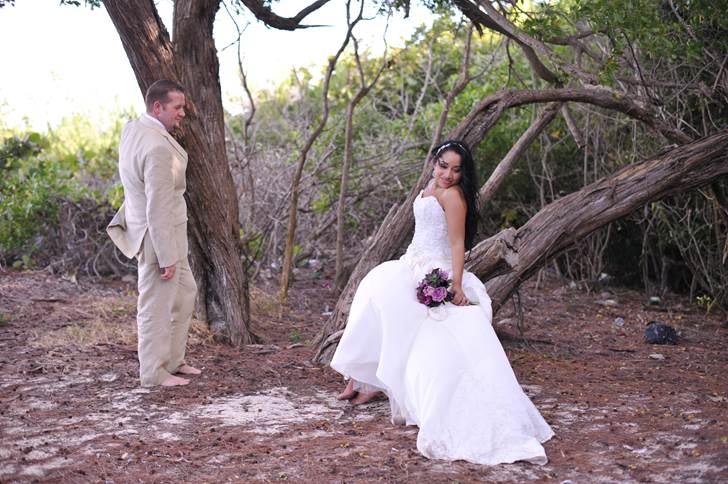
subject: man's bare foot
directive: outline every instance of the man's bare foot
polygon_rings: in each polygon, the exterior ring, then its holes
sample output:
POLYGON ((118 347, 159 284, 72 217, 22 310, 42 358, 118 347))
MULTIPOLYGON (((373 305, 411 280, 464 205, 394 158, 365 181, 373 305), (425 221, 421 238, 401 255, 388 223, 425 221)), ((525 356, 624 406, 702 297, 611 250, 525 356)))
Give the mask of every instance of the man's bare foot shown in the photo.
POLYGON ((358 392, 353 389, 353 385, 354 381, 350 379, 344 391, 337 396, 338 401, 339 400, 350 400, 356 396, 357 396, 358 392))
POLYGON ((171 375, 161 382, 161 386, 169 387, 174 386, 179 386, 186 385, 190 382, 187 379, 171 375))
POLYGON ((361 392, 354 398, 350 400, 351 404, 355 406, 367 403, 378 397, 382 393, 377 391, 378 392, 365 393, 361 392))
POLYGON ((180 374, 189 375, 197 375, 201 374, 201 370, 186 364, 183 364, 177 368, 176 373, 180 374))

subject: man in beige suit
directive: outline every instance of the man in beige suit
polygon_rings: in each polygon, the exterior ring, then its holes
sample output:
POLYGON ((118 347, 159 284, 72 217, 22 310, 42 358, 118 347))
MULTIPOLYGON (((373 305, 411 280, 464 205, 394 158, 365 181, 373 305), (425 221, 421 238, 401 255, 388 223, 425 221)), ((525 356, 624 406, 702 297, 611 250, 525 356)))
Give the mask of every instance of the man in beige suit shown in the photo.
POLYGON ((173 81, 161 80, 150 85, 145 97, 146 111, 138 120, 129 122, 122 132, 119 150, 119 171, 124 190, 124 203, 107 228, 108 233, 118 248, 129 258, 138 257, 138 355, 140 366, 140 379, 143 386, 175 386, 188 384, 189 380, 174 374, 193 375, 200 374, 200 370, 186 364, 184 360, 188 331, 194 306, 196 286, 188 261, 187 216, 185 200, 187 153, 169 133, 184 119, 185 97, 183 87, 173 81))

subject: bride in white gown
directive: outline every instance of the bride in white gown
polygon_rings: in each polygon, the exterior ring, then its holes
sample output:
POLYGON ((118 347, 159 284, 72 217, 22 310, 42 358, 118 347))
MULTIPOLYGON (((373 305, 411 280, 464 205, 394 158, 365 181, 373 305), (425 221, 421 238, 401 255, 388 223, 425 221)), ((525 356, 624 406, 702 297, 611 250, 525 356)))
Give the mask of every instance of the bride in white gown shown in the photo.
POLYGON ((361 281, 352 303, 347 325, 331 363, 332 368, 349 378, 348 386, 338 398, 351 400, 355 404, 365 403, 381 391, 389 398, 393 422, 419 426, 417 448, 425 457, 492 465, 523 460, 539 464, 548 462, 542 444, 553 436, 552 430, 520 387, 491 324, 492 317, 491 302, 483 284, 471 273, 464 271, 464 249, 471 249, 477 226, 476 205, 477 188, 473 162, 469 149, 459 141, 448 141, 433 149, 433 178, 414 203, 415 233, 406 253, 398 260, 386 262, 376 267, 361 281), (445 270, 452 276, 452 303, 432 309, 417 301, 416 286, 433 267, 445 270))

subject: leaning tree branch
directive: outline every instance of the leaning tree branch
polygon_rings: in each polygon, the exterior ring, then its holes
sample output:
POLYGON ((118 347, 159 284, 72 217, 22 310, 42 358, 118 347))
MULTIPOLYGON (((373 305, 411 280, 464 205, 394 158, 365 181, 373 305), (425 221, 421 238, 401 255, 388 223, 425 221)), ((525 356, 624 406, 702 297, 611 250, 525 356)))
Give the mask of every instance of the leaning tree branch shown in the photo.
POLYGON ((545 207, 517 230, 513 249, 517 254, 517 262, 508 272, 493 279, 493 262, 483 256, 492 246, 491 238, 478 244, 473 250, 469 269, 481 279, 488 280, 488 291, 491 296, 495 311, 501 306, 519 285, 548 261, 598 229, 633 212, 644 205, 676 193, 683 192, 708 184, 720 177, 728 174, 728 128, 716 134, 676 148, 645 161, 626 166, 617 172, 553 202, 545 207))
POLYGON ((480 190, 478 199, 481 209, 485 204, 491 200, 508 175, 511 173, 517 161, 530 146, 539 135, 551 122, 557 115, 562 104, 558 102, 548 105, 541 111, 530 126, 510 149, 506 155, 499 163, 493 171, 486 182, 480 190))
POLYGON ((480 101, 453 131, 459 138, 464 140, 470 145, 477 144, 498 119, 505 109, 534 103, 557 102, 581 102, 620 112, 642 122, 662 135, 668 140, 677 144, 683 144, 692 141, 689 136, 665 123, 650 106, 619 94, 611 89, 599 86, 545 89, 537 90, 507 90, 499 91, 480 101))

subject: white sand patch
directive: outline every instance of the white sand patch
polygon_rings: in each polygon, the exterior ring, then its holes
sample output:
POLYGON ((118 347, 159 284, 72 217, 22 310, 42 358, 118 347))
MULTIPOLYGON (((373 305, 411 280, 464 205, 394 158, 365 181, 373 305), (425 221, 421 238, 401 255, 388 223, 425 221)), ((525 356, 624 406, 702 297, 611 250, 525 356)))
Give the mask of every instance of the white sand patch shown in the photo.
POLYGON ((43 450, 37 449, 33 450, 25 455, 26 459, 31 460, 35 460, 46 459, 54 456, 57 450, 56 448, 48 448, 43 450))
POLYGON ((25 467, 20 473, 20 475, 34 477, 43 477, 49 471, 55 469, 64 467, 73 464, 72 460, 65 458, 56 458, 47 461, 41 464, 34 465, 25 467))
POLYGON ((3 433, 10 435, 16 435, 23 434, 27 431, 27 427, 6 427, 3 429, 3 433))
POLYGON ((183 440, 179 436, 170 432, 162 432, 156 431, 152 434, 158 439, 168 441, 176 441, 183 440))
POLYGON ((51 382, 47 377, 35 378, 30 380, 18 381, 24 384, 15 391, 20 392, 24 392, 37 389, 38 388, 42 388, 50 394, 55 391, 63 389, 72 386, 95 382, 94 379, 81 376, 72 376, 65 375, 63 380, 51 382))
POLYGON ((53 409, 57 407, 57 405, 51 402, 33 397, 32 397, 25 400, 25 405, 33 410, 49 410, 53 409))
POLYGON ((118 379, 118 375, 114 373, 106 373, 98 377, 100 381, 109 383, 114 381, 118 379))
POLYGON ((220 399, 211 404, 194 407, 185 412, 174 412, 162 421, 173 426, 197 417, 217 419, 225 426, 244 426, 251 427, 250 431, 263 434, 273 434, 281 432, 289 425, 301 423, 309 420, 337 418, 344 412, 310 398, 298 398, 284 387, 276 387, 253 395, 241 395, 228 397, 220 399))
POLYGON ((16 473, 16 470, 15 466, 11 465, 0 465, 0 477, 6 476, 8 475, 12 475, 16 473))
POLYGON ((675 448, 678 450, 689 450, 693 449, 697 447, 696 443, 689 442, 685 442, 680 444, 675 448))
POLYGON ((284 442, 288 443, 292 443, 304 440, 312 439, 320 437, 326 437, 332 435, 332 432, 318 429, 313 431, 301 432, 284 440, 284 442))

